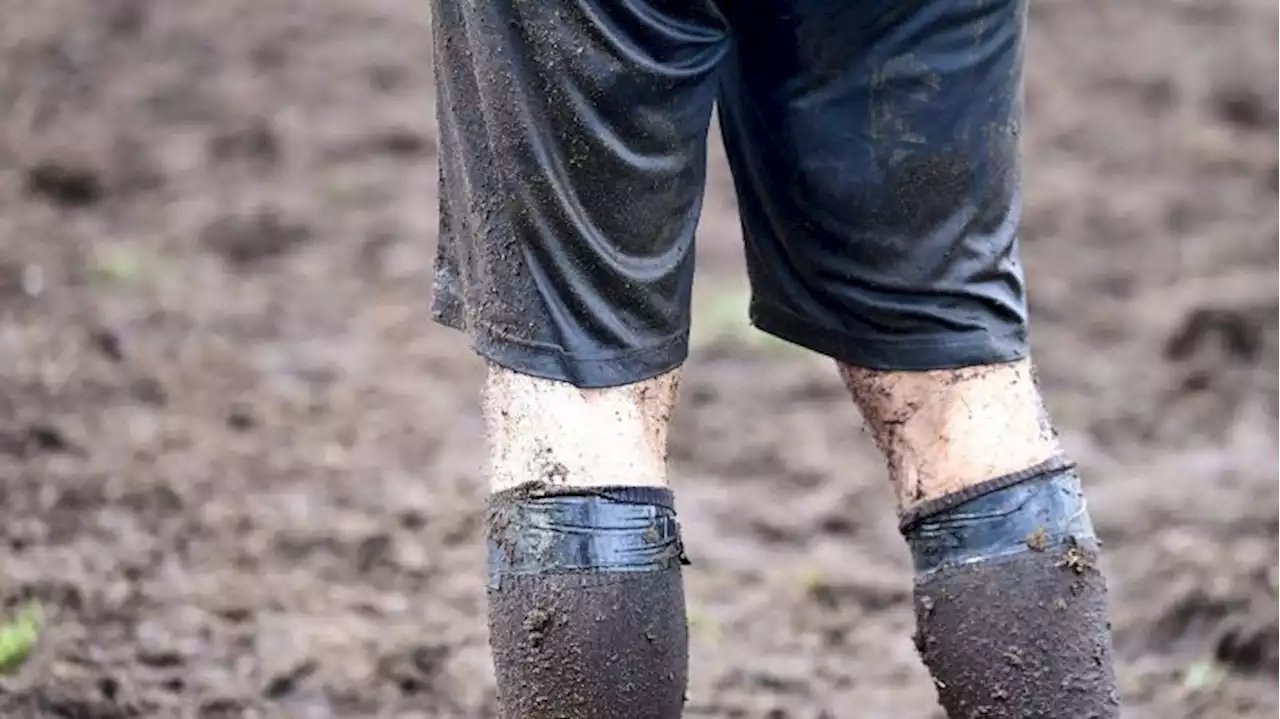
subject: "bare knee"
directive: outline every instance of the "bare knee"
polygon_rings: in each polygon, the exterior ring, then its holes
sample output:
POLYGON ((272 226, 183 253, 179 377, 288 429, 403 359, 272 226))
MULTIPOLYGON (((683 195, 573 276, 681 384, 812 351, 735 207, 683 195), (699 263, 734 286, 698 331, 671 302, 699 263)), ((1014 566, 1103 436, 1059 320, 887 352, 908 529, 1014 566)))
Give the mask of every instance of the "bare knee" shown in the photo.
POLYGON ((841 374, 886 460, 901 508, 1041 463, 1060 451, 1034 380, 1031 363, 1025 360, 1014 363, 922 372, 887 372, 840 365, 841 374))
POLYGON ((521 374, 497 365, 490 365, 484 396, 484 412, 492 444, 491 490, 496 491, 531 482, 577 486, 662 486, 666 484, 667 431, 678 385, 679 370, 629 385, 600 389, 581 389, 570 384, 521 374))

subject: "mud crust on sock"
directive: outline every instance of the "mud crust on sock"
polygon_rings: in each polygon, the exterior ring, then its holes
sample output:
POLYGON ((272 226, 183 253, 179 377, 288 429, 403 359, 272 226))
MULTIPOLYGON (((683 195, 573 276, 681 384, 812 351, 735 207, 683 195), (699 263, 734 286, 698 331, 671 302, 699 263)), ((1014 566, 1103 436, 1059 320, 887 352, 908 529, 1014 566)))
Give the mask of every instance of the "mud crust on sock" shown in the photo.
POLYGON ((685 603, 679 566, 658 571, 603 573, 582 572, 506 577, 500 587, 489 591, 491 642, 504 719, 679 719, 682 711, 688 667, 685 603))
POLYGON ((1105 580, 1096 567, 1096 551, 1069 542, 1052 548, 1033 547, 1026 553, 940 570, 917 582, 915 592, 917 626, 916 645, 935 680, 940 701, 950 719, 1112 719, 1119 716, 1107 615, 1105 580))

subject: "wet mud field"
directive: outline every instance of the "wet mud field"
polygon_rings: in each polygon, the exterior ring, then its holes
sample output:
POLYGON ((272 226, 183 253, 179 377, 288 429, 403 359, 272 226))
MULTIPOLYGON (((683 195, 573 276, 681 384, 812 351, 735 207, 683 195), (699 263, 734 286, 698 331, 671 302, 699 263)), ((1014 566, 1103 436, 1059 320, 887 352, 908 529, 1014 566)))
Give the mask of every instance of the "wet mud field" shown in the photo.
MULTIPOLYGON (((319 0, 0 0, 0 597, 7 608, 38 599, 48 618, 40 644, 22 673, 0 680, 0 717, 483 717, 495 714, 483 616, 483 452, 477 397, 482 367, 458 337, 428 322, 437 213, 430 27, 424 2, 319 0)), ((1082 468, 1110 574, 1120 681, 1129 717, 1271 717, 1277 709, 1277 268, 1276 5, 1268 0, 1033 0, 1028 61, 1024 257, 1033 290, 1034 340, 1042 380, 1065 441, 1082 468)), ((672 434, 676 496, 688 544, 692 671, 687 717, 935 719, 934 690, 912 649, 909 572, 883 468, 830 363, 760 339, 747 330, 732 188, 718 151, 700 234, 696 340, 672 434)))

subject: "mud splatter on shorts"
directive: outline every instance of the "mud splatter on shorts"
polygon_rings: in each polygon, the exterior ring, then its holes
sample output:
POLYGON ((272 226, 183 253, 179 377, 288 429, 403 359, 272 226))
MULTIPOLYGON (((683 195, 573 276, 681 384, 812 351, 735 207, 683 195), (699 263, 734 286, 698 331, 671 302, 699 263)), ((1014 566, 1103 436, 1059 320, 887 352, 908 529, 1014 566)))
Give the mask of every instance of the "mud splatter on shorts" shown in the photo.
POLYGON ((441 227, 434 312, 439 321, 468 333, 477 352, 516 371, 591 387, 621 385, 652 377, 679 365, 687 355, 694 239, 705 183, 706 141, 713 105, 717 105, 738 195, 752 289, 751 320, 763 330, 850 364, 884 370, 940 369, 1012 361, 1026 355, 1026 306, 1016 242, 1020 209, 1018 152, 1025 0, 755 0, 580 0, 443 2, 433 2, 441 155, 441 227))

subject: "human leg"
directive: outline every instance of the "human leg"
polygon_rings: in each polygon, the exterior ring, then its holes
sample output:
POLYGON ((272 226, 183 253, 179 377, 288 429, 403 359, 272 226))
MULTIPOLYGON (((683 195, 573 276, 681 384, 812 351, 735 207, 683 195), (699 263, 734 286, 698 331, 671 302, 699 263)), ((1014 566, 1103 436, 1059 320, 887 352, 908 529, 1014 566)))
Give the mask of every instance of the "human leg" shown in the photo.
POLYGON ((491 491, 488 511, 490 634, 504 718, 601 717, 672 719, 680 716, 687 679, 687 630, 681 570, 683 550, 671 492, 666 483, 666 431, 680 371, 621 387, 585 389, 491 365, 485 393, 485 411, 491 442, 491 491))
POLYGON ((935 680, 940 700, 950 717, 1118 717, 1105 581, 1098 568, 1099 550, 1077 473, 1054 439, 1032 380, 1030 362, 1023 362, 930 372, 882 372, 842 365, 840 371, 885 458, 899 502, 901 528, 911 550, 915 569, 916 645, 935 680))
POLYGON ((902 530, 914 558, 918 649, 935 680, 940 701, 951 717, 1117 717, 1104 577, 1097 571, 1097 544, 1075 472, 1059 447, 1033 379, 1027 344, 1025 295, 1018 251, 1020 94, 1024 5, 1020 0, 940 0, 934 2, 775 0, 728 13, 738 43, 723 85, 722 121, 741 205, 753 291, 752 318, 758 328, 834 358, 887 463, 898 498, 902 530))
POLYGON ((490 362, 484 404, 491 442, 488 532, 490 629, 501 716, 507 719, 569 718, 672 719, 680 715, 687 672, 687 641, 681 571, 684 556, 671 493, 665 486, 666 425, 687 343, 693 236, 703 192, 706 135, 715 91, 714 75, 727 42, 721 18, 710 3, 667 0, 628 2, 483 0, 463 3, 438 1, 433 4, 441 153, 441 235, 436 268, 435 318, 468 334, 475 349, 490 362))

